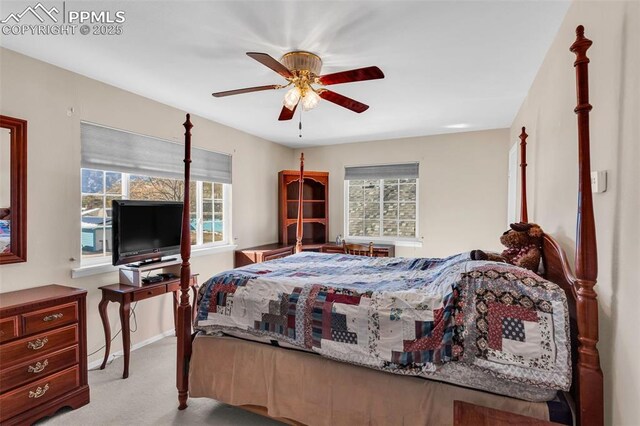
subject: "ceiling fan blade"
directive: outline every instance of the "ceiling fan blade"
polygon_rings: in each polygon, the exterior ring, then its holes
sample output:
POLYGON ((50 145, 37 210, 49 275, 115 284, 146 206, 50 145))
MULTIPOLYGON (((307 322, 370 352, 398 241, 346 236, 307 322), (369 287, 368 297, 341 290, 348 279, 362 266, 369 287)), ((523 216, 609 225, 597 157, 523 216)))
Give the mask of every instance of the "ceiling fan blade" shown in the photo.
POLYGON ((280 121, 284 121, 291 120, 293 117, 295 113, 298 104, 295 105, 297 106, 294 106, 293 110, 289 110, 286 106, 283 106, 280 115, 278 119, 280 121))
POLYGON ((369 106, 360 102, 334 92, 326 89, 319 92, 319 96, 324 99, 331 102, 343 107, 351 110, 357 113, 361 113, 367 110, 369 106))
POLYGON ((264 85, 266 86, 261 86, 245 88, 220 92, 216 92, 212 94, 215 97, 222 97, 240 94, 267 90, 278 89, 282 87, 278 85, 264 85))
POLYGON ((245 53, 252 58, 276 72, 285 78, 289 78, 294 77, 290 70, 283 65, 278 61, 266 53, 252 52, 245 53))
POLYGON ((329 85, 368 80, 385 78, 383 73, 377 66, 372 66, 363 68, 339 72, 318 77, 319 82, 324 85, 329 85))

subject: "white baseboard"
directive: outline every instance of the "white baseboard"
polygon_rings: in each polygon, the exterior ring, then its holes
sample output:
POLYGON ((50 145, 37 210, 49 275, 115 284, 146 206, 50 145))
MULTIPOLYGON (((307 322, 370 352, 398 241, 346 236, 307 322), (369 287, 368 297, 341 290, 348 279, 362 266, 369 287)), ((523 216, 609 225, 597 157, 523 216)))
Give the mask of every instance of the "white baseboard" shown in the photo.
MULTIPOLYGON (((173 328, 143 341, 135 344, 131 346, 131 351, 134 351, 140 348, 153 343, 162 339, 166 337, 175 335, 175 331, 173 328)), ((102 358, 93 361, 88 363, 88 370, 96 369, 98 367, 102 364, 102 358)), ((108 364, 116 358, 124 355, 124 351, 122 350, 110 354, 107 360, 108 364)))

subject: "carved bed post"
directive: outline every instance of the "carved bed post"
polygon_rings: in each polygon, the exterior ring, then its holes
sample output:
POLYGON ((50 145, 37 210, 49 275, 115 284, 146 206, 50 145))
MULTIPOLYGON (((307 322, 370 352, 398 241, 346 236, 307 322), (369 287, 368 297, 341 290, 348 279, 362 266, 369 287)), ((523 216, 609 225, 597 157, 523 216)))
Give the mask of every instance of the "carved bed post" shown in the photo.
POLYGON ((177 314, 177 383, 179 406, 180 411, 187 408, 188 390, 188 368, 191 351, 191 339, 190 341, 192 319, 191 308, 189 301, 189 292, 191 279, 190 258, 191 251, 190 222, 190 190, 191 138, 191 130, 193 126, 190 120, 190 114, 186 114, 185 134, 184 202, 182 222, 181 249, 181 256, 182 260, 180 272, 180 301, 177 314))
POLYGON ((528 136, 525 131, 525 127, 522 127, 521 133, 519 137, 521 141, 520 144, 520 160, 521 182, 521 211, 520 222, 528 223, 527 191, 526 174, 526 169, 527 165, 526 160, 526 147, 527 143, 526 140, 528 136))
POLYGON ((576 30, 577 38, 569 49, 577 56, 574 65, 576 72, 577 105, 574 111, 577 115, 578 127, 579 177, 579 189, 575 262, 578 329, 578 337, 579 343, 578 358, 577 385, 578 405, 580 409, 578 413, 579 425, 591 424, 603 425, 603 377, 599 361, 599 354, 596 345, 598 341, 598 310, 597 295, 594 289, 597 277, 597 249, 590 176, 590 148, 589 113, 592 108, 589 102, 588 71, 589 58, 585 54, 593 42, 584 36, 584 28, 581 24, 576 30))
POLYGON ((304 154, 301 152, 300 163, 299 190, 298 199, 298 214, 297 218, 296 239, 295 253, 299 253, 302 252, 303 226, 303 194, 304 172, 304 154))

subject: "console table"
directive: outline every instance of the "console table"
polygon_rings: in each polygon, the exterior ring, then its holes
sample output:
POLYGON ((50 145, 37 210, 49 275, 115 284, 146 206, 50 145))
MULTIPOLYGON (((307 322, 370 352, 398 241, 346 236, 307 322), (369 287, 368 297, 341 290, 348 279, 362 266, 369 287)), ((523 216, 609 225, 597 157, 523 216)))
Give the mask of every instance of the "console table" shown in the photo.
MULTIPOLYGON (((178 302, 178 294, 180 287, 180 277, 165 279, 162 281, 137 287, 121 284, 115 284, 99 287, 102 292, 102 298, 99 304, 99 312, 103 325, 105 336, 105 353, 103 362, 99 369, 104 369, 106 365, 110 351, 111 337, 111 331, 108 318, 107 307, 109 302, 116 302, 120 304, 120 317, 122 332, 122 336, 124 355, 124 364, 123 379, 127 378, 129 374, 130 342, 130 306, 131 302, 135 302, 162 295, 172 292, 173 295, 174 327, 176 322, 176 314, 178 302)), ((194 319, 196 314, 197 282, 197 274, 192 275, 190 284, 193 294, 192 311, 194 319)))

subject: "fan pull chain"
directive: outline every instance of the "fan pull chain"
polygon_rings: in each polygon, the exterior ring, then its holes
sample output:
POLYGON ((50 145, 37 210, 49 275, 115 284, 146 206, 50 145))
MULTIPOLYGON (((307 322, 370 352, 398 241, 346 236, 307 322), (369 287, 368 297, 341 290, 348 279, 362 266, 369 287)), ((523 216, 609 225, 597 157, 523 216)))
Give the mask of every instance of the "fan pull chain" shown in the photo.
POLYGON ((302 112, 303 108, 300 108, 299 119, 299 138, 302 138, 302 112))

